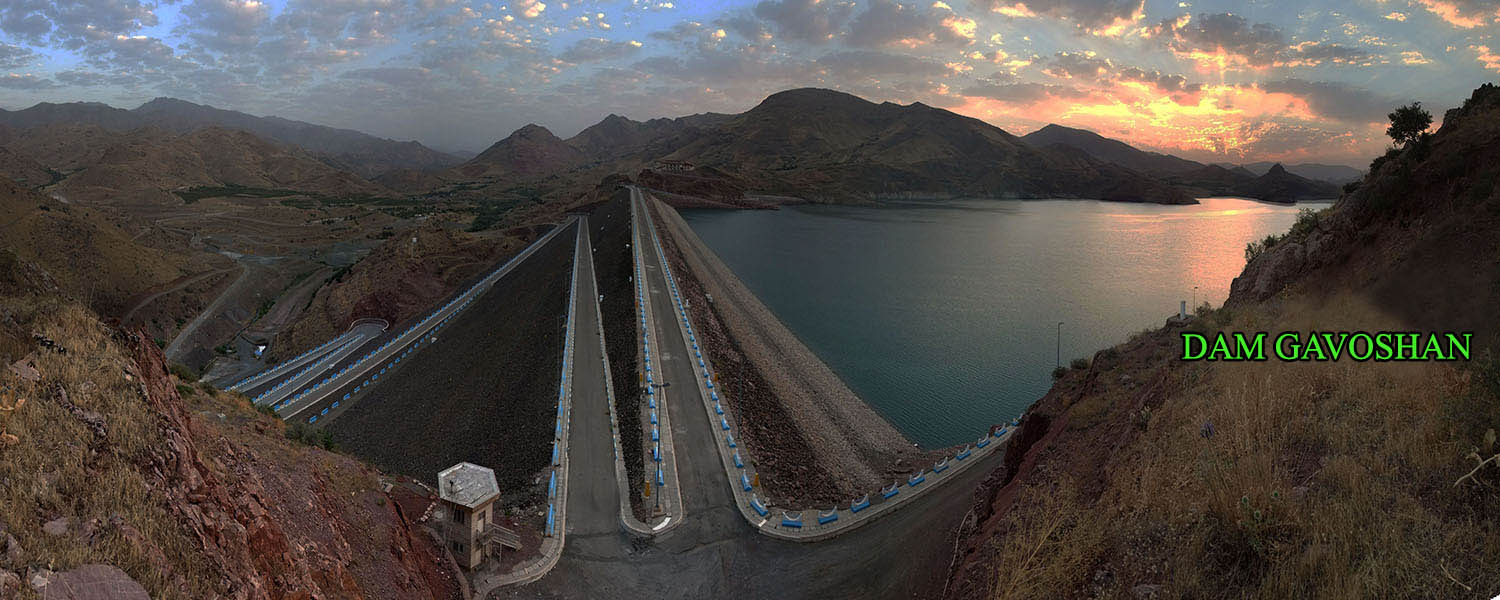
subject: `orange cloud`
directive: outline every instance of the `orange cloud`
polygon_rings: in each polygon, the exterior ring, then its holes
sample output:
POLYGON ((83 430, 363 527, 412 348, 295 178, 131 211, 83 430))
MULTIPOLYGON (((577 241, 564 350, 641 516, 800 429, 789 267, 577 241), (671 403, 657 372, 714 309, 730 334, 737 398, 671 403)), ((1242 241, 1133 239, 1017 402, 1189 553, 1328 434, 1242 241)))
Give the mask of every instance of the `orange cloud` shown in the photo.
POLYGON ((1478 6, 1468 6, 1468 2, 1458 2, 1450 0, 1417 0, 1427 10, 1455 27, 1470 29, 1484 26, 1491 20, 1500 21, 1500 7, 1494 7, 1490 15, 1484 12, 1489 9, 1482 3, 1478 6))
POLYGON ((1483 64, 1486 69, 1492 70, 1500 72, 1500 55, 1491 50, 1488 46, 1482 45, 1470 46, 1470 49, 1476 51, 1478 60, 1483 64))

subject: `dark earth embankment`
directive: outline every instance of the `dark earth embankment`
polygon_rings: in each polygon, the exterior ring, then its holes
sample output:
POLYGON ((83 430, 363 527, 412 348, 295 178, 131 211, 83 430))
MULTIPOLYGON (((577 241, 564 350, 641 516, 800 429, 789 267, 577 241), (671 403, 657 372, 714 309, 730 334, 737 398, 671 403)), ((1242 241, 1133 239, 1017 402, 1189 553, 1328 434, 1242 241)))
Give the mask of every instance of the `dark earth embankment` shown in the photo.
POLYGON ((615 401, 621 448, 628 478, 632 507, 639 509, 644 478, 644 462, 645 444, 641 419, 641 398, 643 394, 639 376, 639 321, 636 310, 633 275, 633 258, 630 195, 628 188, 620 187, 609 196, 609 200, 592 211, 589 217, 591 241, 594 253, 596 284, 603 299, 600 306, 605 332, 605 340, 615 401))
POLYGON ((493 468, 508 505, 527 505, 540 498, 545 483, 534 479, 550 459, 575 235, 572 229, 564 231, 517 266, 438 333, 438 341, 415 352, 362 399, 329 425, 336 444, 388 471, 427 481, 452 464, 465 461, 493 468))

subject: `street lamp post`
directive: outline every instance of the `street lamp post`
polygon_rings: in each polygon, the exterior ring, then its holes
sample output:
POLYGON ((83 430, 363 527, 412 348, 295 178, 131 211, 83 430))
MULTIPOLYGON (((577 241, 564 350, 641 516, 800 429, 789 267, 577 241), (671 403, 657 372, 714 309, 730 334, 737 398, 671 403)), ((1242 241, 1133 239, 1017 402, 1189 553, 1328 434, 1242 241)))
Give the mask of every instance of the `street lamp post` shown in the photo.
POLYGON ((1057 324, 1057 348, 1056 367, 1060 367, 1060 329, 1063 324, 1060 320, 1057 324))
POLYGON ((1193 303, 1192 307, 1195 312, 1197 308, 1196 299, 1196 294, 1198 290, 1198 286, 1193 286, 1193 303))

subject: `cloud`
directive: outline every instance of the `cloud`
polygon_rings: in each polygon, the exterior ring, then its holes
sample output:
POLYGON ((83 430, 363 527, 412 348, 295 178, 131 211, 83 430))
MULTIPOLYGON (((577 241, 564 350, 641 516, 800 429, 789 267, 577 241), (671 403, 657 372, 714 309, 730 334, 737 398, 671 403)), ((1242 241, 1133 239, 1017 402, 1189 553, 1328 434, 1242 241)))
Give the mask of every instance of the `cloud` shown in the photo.
POLYGON ((540 16, 547 8, 546 4, 537 0, 519 0, 516 4, 516 8, 520 10, 523 17, 529 19, 534 19, 540 16))
POLYGON ((69 0, 61 1, 31 0, 10 0, 0 11, 0 29, 20 40, 38 45, 51 41, 71 49, 77 49, 93 41, 123 34, 132 34, 144 27, 152 27, 158 24, 153 4, 145 4, 137 0, 69 0))
POLYGON ((763 0, 755 5, 752 11, 756 17, 770 23, 777 36, 788 41, 798 41, 820 44, 831 40, 853 13, 854 7, 853 2, 843 2, 812 0, 763 0))
POLYGON ((1424 65, 1432 63, 1433 61, 1427 58, 1419 51, 1404 51, 1400 53, 1402 62, 1402 63, 1408 65, 1424 65))
POLYGON ((1384 121, 1386 113, 1400 103, 1360 87, 1339 82, 1309 81, 1298 79, 1286 79, 1264 83, 1260 87, 1267 92, 1290 95, 1301 99, 1317 115, 1340 121, 1355 123, 1375 123, 1384 121))
POLYGON ((557 57, 567 62, 576 64, 621 58, 636 53, 643 45, 637 41, 622 41, 616 42, 601 38, 586 38, 576 42, 557 57))
POLYGON ((1034 83, 1022 83, 1000 84, 987 83, 971 86, 961 91, 964 96, 987 98, 1005 103, 1026 105, 1048 99, 1061 98, 1083 98, 1086 94, 1072 87, 1057 85, 1034 83))
POLYGON ((1474 45, 1469 48, 1475 52, 1478 60, 1483 64, 1484 68, 1498 72, 1500 72, 1500 55, 1493 51, 1487 45, 1474 45))
POLYGON ((31 64, 36 58, 36 54, 28 48, 7 44, 0 42, 0 70, 6 70, 17 69, 31 64))
POLYGON ((1227 13, 1213 14, 1200 14, 1195 18, 1186 15, 1173 19, 1165 19, 1147 32, 1152 38, 1160 40, 1168 49, 1180 57, 1192 60, 1205 70, 1231 70, 1249 68, 1317 66, 1323 64, 1371 64, 1375 57, 1367 51, 1339 44, 1310 41, 1290 44, 1282 29, 1269 23, 1251 23, 1243 17, 1227 13))
POLYGON ((182 16, 186 17, 185 24, 178 28, 188 33, 191 39, 205 47, 224 52, 243 51, 254 47, 259 41, 262 27, 269 23, 269 9, 264 3, 257 0, 193 0, 182 8, 182 16))
POLYGON ((59 82, 67 86, 89 87, 105 85, 112 85, 130 87, 140 84, 140 78, 133 75, 121 73, 103 73, 79 70, 69 70, 56 73, 54 77, 59 82))
POLYGON ((1111 69, 1111 63, 1107 59, 1099 58, 1094 52, 1059 52, 1047 60, 1042 68, 1043 72, 1055 78, 1062 79, 1072 79, 1076 78, 1092 81, 1108 73, 1111 69))
POLYGON ((761 51, 755 47, 709 48, 681 55, 657 55, 634 63, 633 67, 643 72, 701 86, 705 84, 750 83, 760 85, 773 85, 779 82, 806 82, 815 74, 812 64, 805 60, 761 51))
POLYGON ((23 90, 36 90, 47 89, 57 87, 56 83, 50 79, 39 77, 30 73, 24 74, 11 73, 0 77, 0 88, 23 90))
POLYGON ((1144 18, 1144 0, 975 0, 974 5, 979 9, 1014 17, 1049 17, 1070 22, 1087 31, 1108 35, 1119 35, 1125 27, 1144 18))
POLYGON ((1500 23, 1500 4, 1492 0, 1416 0, 1418 4, 1454 27, 1465 29, 1472 29, 1482 27, 1492 23, 1500 23))
POLYGON ((429 89, 438 83, 437 78, 430 69, 415 67, 378 67, 372 68, 356 69, 344 72, 339 76, 344 79, 362 79, 382 83, 400 88, 416 88, 429 89))
POLYGON ((852 46, 863 47, 901 46, 911 48, 931 44, 951 46, 962 46, 972 43, 976 26, 972 21, 955 15, 946 4, 938 3, 925 8, 902 5, 893 0, 872 0, 866 10, 851 23, 847 41, 852 46))
POLYGON ((866 78, 879 79, 894 77, 920 77, 927 78, 942 76, 948 68, 936 61, 903 54, 896 54, 867 50, 852 50, 827 54, 816 60, 816 66, 829 76, 839 80, 862 79, 866 78))

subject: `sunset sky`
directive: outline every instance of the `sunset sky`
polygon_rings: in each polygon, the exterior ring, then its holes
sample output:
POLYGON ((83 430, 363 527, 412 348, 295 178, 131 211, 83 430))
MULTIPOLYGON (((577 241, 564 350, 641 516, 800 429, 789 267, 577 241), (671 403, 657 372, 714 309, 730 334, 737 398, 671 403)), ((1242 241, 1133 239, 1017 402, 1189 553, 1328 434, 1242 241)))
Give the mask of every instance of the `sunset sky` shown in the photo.
POLYGON ((1252 2, 1124 0, 1011 0, 676 2, 468 2, 444 0, 8 0, 0 5, 0 107, 17 110, 38 102, 98 101, 129 108, 157 96, 169 96, 257 114, 270 114, 423 142, 439 149, 477 151, 528 122, 542 124, 564 138, 614 112, 636 119, 746 110, 770 93, 791 87, 828 86, 878 101, 922 102, 988 121, 1020 136, 1050 122, 1091 129, 1144 147, 1200 160, 1330 162, 1362 166, 1383 149, 1385 113, 1398 104, 1419 99, 1439 117, 1481 83, 1500 79, 1500 0, 1323 0, 1312 2, 1252 2))

